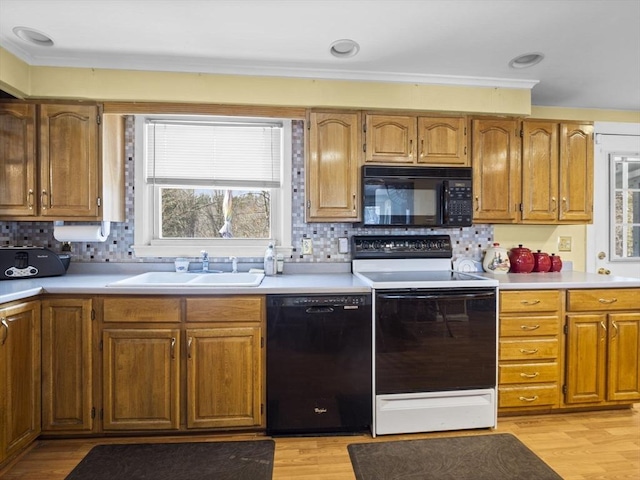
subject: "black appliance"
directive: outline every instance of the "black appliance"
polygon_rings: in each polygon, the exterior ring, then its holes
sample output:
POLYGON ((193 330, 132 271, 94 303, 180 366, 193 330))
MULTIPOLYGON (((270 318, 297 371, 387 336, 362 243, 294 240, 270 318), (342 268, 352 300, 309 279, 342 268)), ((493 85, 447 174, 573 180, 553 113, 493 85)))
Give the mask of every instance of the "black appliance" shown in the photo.
POLYGON ((353 236, 352 241, 354 259, 352 263, 353 272, 373 288, 374 304, 374 395, 375 401, 373 435, 494 427, 497 416, 497 281, 471 273, 451 271, 452 244, 448 235, 400 236, 353 236))
POLYGON ((44 247, 22 246, 10 246, 6 247, 0 247, 0 280, 22 279, 64 275, 69 267, 70 259, 70 255, 66 254, 58 254, 44 247))
POLYGON ((307 435, 348 433, 369 431, 372 419, 372 319, 371 298, 370 294, 334 294, 330 295, 267 295, 267 434, 272 435, 307 435))
POLYGON ((406 167, 384 166, 364 166, 362 177, 363 211, 363 226, 393 226, 428 227, 434 226, 449 227, 472 226, 472 169, 467 167, 406 167))

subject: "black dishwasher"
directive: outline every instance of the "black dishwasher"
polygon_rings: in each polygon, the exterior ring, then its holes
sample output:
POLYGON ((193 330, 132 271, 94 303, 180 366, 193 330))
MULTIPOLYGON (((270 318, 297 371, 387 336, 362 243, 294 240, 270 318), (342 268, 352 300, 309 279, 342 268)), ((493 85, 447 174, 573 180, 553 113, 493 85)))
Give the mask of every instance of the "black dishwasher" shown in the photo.
POLYGON ((371 298, 369 294, 330 294, 326 295, 267 295, 267 435, 304 435, 354 433, 369 430, 372 420, 372 319, 371 298))

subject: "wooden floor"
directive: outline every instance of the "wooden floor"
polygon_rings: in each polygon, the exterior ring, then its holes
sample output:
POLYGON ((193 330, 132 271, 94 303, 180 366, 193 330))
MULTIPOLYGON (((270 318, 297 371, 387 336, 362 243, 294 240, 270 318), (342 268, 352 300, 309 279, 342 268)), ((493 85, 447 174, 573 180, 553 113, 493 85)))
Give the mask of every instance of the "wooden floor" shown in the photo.
MULTIPOLYGON (((350 443, 373 442, 446 436, 500 433, 513 433, 566 480, 593 479, 640 479, 640 404, 632 409, 579 413, 499 418, 498 429, 426 434, 384 436, 373 439, 368 435, 297 438, 276 438, 276 447, 273 480, 355 480, 346 447, 350 443)), ((0 478, 8 480, 62 480, 94 445, 106 443, 126 443, 157 442, 158 437, 130 438, 92 439, 40 440, 14 464, 0 474, 0 478)), ((248 440, 265 437, 253 435, 221 436, 171 437, 165 441, 248 440)))

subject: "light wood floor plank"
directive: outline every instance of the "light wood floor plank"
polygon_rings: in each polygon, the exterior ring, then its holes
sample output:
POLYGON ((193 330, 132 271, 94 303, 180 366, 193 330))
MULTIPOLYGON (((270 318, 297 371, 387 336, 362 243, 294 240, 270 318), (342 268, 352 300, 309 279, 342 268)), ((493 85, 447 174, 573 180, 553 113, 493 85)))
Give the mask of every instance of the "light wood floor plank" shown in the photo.
MULTIPOLYGON (((276 438, 273 480, 355 480, 347 449, 348 444, 465 435, 477 435, 497 433, 513 433, 566 480, 640 480, 640 404, 631 409, 578 413, 512 417, 500 417, 498 429, 424 434, 383 436, 373 439, 370 435, 276 438)), ((63 480, 94 445, 109 443, 151 443, 159 441, 158 437, 128 437, 123 438, 66 439, 62 440, 40 440, 12 466, 0 474, 2 480, 63 480)), ((238 435, 202 435, 165 437, 164 441, 200 441, 251 440, 264 437, 258 434, 238 435)))

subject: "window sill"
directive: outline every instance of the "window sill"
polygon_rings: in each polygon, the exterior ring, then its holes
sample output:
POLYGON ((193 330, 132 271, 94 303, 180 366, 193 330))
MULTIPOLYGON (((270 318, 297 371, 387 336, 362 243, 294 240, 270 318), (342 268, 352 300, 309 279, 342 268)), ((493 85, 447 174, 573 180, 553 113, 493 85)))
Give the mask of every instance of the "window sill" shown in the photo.
MULTIPOLYGON (((201 251, 206 250, 209 254, 210 258, 227 258, 233 256, 238 258, 247 257, 255 257, 262 258, 265 252, 266 246, 241 246, 237 245, 221 246, 204 245, 192 245, 188 246, 172 245, 161 246, 153 245, 135 245, 132 247, 136 257, 146 258, 149 257, 192 257, 199 258, 201 255, 201 251)), ((293 246, 276 246, 276 254, 283 254, 284 258, 290 258, 293 251, 293 246)))

